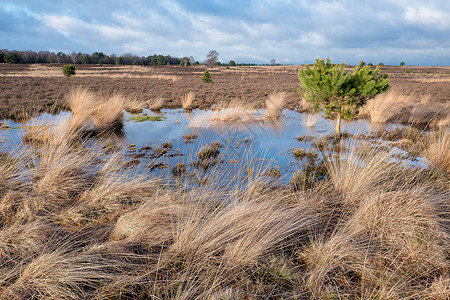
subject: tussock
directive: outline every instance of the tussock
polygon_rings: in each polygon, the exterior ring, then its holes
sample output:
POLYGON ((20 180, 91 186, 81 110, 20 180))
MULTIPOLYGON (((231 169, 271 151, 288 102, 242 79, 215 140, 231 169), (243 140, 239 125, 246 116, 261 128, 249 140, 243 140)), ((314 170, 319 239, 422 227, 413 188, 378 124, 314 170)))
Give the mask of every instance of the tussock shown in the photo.
POLYGON ((360 115, 366 116, 370 117, 371 121, 383 123, 389 122, 418 125, 435 125, 444 126, 448 121, 450 114, 449 108, 444 104, 432 102, 431 95, 423 95, 416 92, 407 93, 395 90, 390 90, 385 93, 378 95, 374 99, 369 101, 360 111, 360 115))
POLYGON ((279 117, 284 105, 286 98, 286 92, 282 92, 280 91, 278 92, 271 92, 268 97, 266 101, 266 112, 265 117, 270 119, 274 119, 279 117))
POLYGON ((101 97, 96 96, 92 93, 82 88, 75 88, 67 95, 66 100, 72 112, 70 123, 70 130, 75 131, 82 130, 80 131, 89 130, 99 132, 120 128, 122 125, 122 111, 127 108, 127 101, 122 95, 114 95, 110 97, 105 96, 101 97))
POLYGON ((148 107, 151 110, 155 112, 159 112, 164 106, 165 102, 165 99, 162 97, 155 97, 157 98, 147 101, 148 107))
POLYGON ((192 104, 195 98, 195 94, 191 91, 190 91, 184 95, 181 100, 182 106, 184 110, 191 110, 192 108, 192 104))
POLYGON ((433 167, 445 170, 446 172, 450 172, 450 142, 449 133, 447 129, 442 129, 438 132, 432 133, 427 136, 426 147, 424 151, 424 156, 426 159, 433 167))

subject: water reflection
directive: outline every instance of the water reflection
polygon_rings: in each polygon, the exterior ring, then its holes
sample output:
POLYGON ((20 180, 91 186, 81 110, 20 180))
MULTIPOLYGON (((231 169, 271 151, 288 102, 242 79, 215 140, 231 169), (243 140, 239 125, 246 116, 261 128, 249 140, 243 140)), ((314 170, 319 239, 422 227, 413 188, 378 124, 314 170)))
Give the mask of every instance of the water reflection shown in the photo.
MULTIPOLYGON (((159 114, 165 118, 161 121, 147 122, 128 121, 132 114, 124 112, 124 120, 123 132, 108 136, 106 143, 111 143, 113 148, 103 147, 106 156, 117 148, 124 150, 127 156, 128 166, 136 169, 141 172, 149 172, 154 175, 179 180, 171 174, 173 165, 183 163, 186 167, 186 177, 203 184, 207 181, 219 182, 223 185, 232 185, 231 181, 245 183, 244 179, 261 174, 272 174, 268 170, 280 170, 280 176, 265 176, 270 179, 284 184, 288 182, 290 176, 306 163, 306 159, 294 159, 291 150, 297 148, 314 151, 311 139, 297 140, 298 136, 320 137, 334 132, 335 122, 313 115, 284 109, 281 119, 269 120, 264 118, 264 110, 254 111, 250 116, 244 115, 236 119, 236 112, 226 112, 228 115, 218 115, 217 111, 194 110, 186 114, 182 109, 163 110, 159 114), (216 164, 206 169, 196 167, 196 152, 212 143, 219 143, 221 147, 216 164), (187 134, 196 138, 186 139, 187 134), (223 122, 230 119, 234 120, 231 122, 223 122)), ((342 121, 341 129, 352 134, 366 134, 382 128, 402 127, 397 124, 375 125, 363 119, 349 122, 342 121)), ((0 130, 0 151, 9 151, 19 146, 24 129, 0 130)), ((46 124, 55 125, 70 117, 70 112, 62 112, 55 116, 45 114, 31 120, 29 124, 46 124)), ((9 120, 3 120, 10 127, 19 127, 25 125, 9 120)), ((149 110, 143 111, 150 116, 159 115, 149 110)))

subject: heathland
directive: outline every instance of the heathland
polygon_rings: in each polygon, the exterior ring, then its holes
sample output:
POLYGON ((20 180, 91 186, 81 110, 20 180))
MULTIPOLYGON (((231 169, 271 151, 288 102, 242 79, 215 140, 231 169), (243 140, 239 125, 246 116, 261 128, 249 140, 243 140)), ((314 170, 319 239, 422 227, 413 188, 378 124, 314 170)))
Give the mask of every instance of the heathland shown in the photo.
MULTIPOLYGON (((212 108, 205 126, 259 124, 263 129, 283 119, 283 107, 301 111, 310 109, 297 92, 299 66, 217 67, 209 69, 213 83, 200 81, 206 67, 77 66, 76 76, 63 77, 60 66, 50 65, 0 65, 0 119, 31 120, 15 129, 1 124, 0 146, 0 299, 360 299, 448 299, 450 294, 450 160, 449 117, 450 67, 381 67, 390 77, 391 89, 368 102, 360 111, 358 118, 366 118, 372 122, 398 122, 407 126, 383 127, 379 130, 362 134, 324 135, 319 131, 311 135, 298 136, 295 140, 307 143, 308 149, 296 148, 289 154, 303 162, 285 185, 278 180, 283 170, 273 168, 266 170, 248 169, 245 155, 238 161, 228 163, 241 171, 230 174, 219 167, 223 160, 224 143, 209 143, 195 152, 193 165, 178 163, 171 168, 171 179, 148 176, 134 167, 142 159, 170 159, 178 152, 169 141, 139 149, 134 145, 118 143, 119 133, 124 124, 124 110, 137 114, 132 122, 152 122, 148 127, 166 122, 166 115, 144 115, 140 110, 183 107, 186 118, 195 117, 195 108, 212 108), (70 110, 51 125, 29 117, 38 112, 55 112, 70 110), (207 175, 196 182, 191 168, 207 175), (7 138, 12 136, 18 137, 11 146, 7 138), (224 176, 234 177, 224 183, 224 176)), ((312 128, 318 119, 312 115, 297 122, 299 127, 312 128)), ((185 144, 201 138, 192 132, 182 132, 185 144)), ((240 145, 251 143, 251 139, 240 141, 240 145)), ((162 165, 152 164, 151 169, 162 165)))

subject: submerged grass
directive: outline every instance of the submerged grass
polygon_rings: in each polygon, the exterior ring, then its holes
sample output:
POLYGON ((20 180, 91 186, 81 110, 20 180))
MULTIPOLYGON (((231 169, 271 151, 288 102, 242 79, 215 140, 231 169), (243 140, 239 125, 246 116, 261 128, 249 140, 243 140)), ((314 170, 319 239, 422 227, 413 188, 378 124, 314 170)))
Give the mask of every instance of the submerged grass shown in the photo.
MULTIPOLYGON (((171 186, 122 168, 123 153, 113 150, 101 164, 95 164, 98 153, 106 141, 97 140, 99 147, 92 147, 93 140, 81 139, 82 121, 69 119, 52 127, 36 127, 27 146, 0 157, 0 298, 125 299, 133 298, 168 299, 369 299, 444 299, 448 298, 450 239, 448 189, 434 184, 430 172, 391 161, 388 149, 343 144, 345 139, 337 139, 335 145, 341 150, 330 152, 328 145, 319 156, 300 149, 294 153, 309 160, 310 167, 293 176, 291 188, 279 185, 273 178, 269 182, 257 177, 231 189, 226 189, 213 182, 188 191, 182 182, 187 173, 182 163, 172 169, 177 185, 171 186)), ((448 131, 427 138, 424 156, 433 166, 445 168, 448 157, 448 131)), ((198 160, 210 165, 220 154, 220 143, 210 143, 197 153, 198 160)), ((281 170, 270 169, 271 176, 279 177, 281 170)), ((165 143, 160 149, 170 149, 171 143, 165 143)))
POLYGON ((147 121, 155 122, 156 121, 162 121, 166 118, 162 116, 153 116, 145 115, 141 115, 139 116, 134 116, 129 118, 128 121, 142 122, 147 121))

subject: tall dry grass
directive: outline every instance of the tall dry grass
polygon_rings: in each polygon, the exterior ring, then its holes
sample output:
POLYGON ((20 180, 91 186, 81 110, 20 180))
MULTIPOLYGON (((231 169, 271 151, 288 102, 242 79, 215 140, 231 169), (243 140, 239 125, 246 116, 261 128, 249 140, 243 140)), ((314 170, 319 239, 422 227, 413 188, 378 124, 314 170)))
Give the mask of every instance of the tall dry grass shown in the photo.
POLYGON ((321 117, 319 114, 307 114, 306 117, 304 113, 301 118, 301 125, 307 127, 315 127, 316 124, 320 121, 321 117))
POLYGON ((449 122, 450 116, 450 111, 448 105, 439 103, 433 102, 430 95, 425 95, 415 92, 406 93, 398 90, 390 90, 377 96, 368 102, 364 107, 360 109, 360 115, 369 117, 372 122, 380 122, 378 123, 392 122, 417 125, 445 126, 449 122))
POLYGON ((265 104, 266 104, 266 112, 265 117, 272 119, 278 118, 280 115, 282 109, 286 100, 286 92, 278 91, 280 92, 271 92, 268 97, 265 104))
POLYGON ((154 99, 147 101, 148 107, 151 110, 155 112, 159 112, 164 106, 165 100, 163 97, 159 96, 154 99))
POLYGON ((195 94, 191 91, 190 91, 185 94, 184 95, 181 100, 181 103, 184 110, 191 110, 192 108, 192 104, 195 98, 195 94))
POLYGON ((448 129, 441 129, 440 131, 433 133, 428 134, 426 141, 426 146, 423 155, 430 164, 436 168, 441 169, 447 172, 450 172, 450 142, 449 133, 448 129))
POLYGON ((70 128, 75 131, 84 130, 93 130, 99 132, 120 127, 122 124, 122 113, 129 105, 124 97, 120 95, 104 96, 98 96, 85 89, 79 87, 74 89, 66 96, 66 100, 70 108, 71 112, 70 128))
MULTIPOLYGON (((350 146, 348 151, 324 154, 327 175, 297 193, 276 183, 256 179, 225 188, 217 184, 201 185, 191 190, 182 184, 169 185, 122 168, 123 156, 120 152, 112 154, 99 165, 93 163, 101 147, 87 147, 94 141, 82 139, 76 130, 69 130, 68 120, 63 124, 48 128, 38 142, 33 142, 2 158, 0 178, 0 299, 46 298, 84 299, 146 298, 163 299, 221 299, 225 298, 288 299, 444 299, 448 296, 450 240, 448 190, 433 184, 427 170, 420 171, 390 161, 389 154, 380 147, 367 149, 365 155, 358 155, 357 146, 350 146)), ((435 154, 434 143, 430 142, 427 150, 435 154)))

